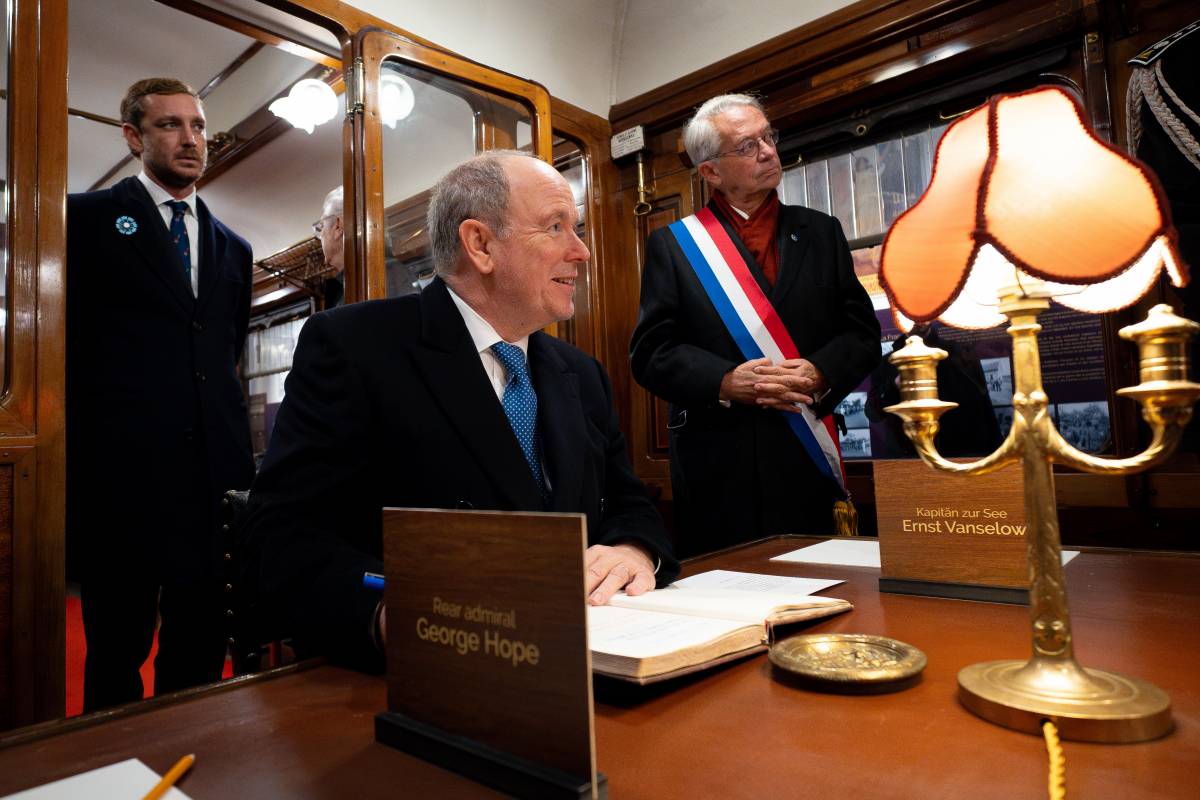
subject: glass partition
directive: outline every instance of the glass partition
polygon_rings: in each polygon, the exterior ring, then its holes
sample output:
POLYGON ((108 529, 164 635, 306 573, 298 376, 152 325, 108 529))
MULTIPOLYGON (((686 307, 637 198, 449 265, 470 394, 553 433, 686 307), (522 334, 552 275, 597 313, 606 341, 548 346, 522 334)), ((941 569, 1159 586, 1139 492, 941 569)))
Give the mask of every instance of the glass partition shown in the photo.
POLYGON ((299 308, 285 311, 272 318, 261 320, 260 326, 248 331, 243 368, 247 391, 253 448, 256 459, 264 454, 268 445, 275 417, 284 396, 284 385, 292 364, 293 356, 301 330, 311 311, 310 303, 299 308))
POLYGON ((485 150, 530 147, 531 114, 523 104, 418 66, 391 57, 380 64, 380 116, 382 124, 382 150, 386 295, 392 297, 417 292, 433 279, 433 265, 425 223, 431 188, 452 167, 485 150))

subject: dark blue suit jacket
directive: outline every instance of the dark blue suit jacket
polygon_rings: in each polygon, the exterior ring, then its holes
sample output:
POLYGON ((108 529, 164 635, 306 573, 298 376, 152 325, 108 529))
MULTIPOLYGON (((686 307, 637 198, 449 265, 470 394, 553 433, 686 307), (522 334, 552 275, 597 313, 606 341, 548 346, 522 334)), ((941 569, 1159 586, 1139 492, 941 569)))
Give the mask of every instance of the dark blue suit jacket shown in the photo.
MULTIPOLYGON (((438 278, 419 295, 343 306, 311 317, 303 328, 267 454, 251 493, 247 526, 247 584, 258 586, 260 614, 309 649, 363 665, 378 661, 369 632, 379 593, 362 588, 363 572, 381 570, 381 509, 386 506, 542 511, 541 496, 466 327, 443 282, 438 278)), ((635 540, 662 557, 659 583, 673 579, 679 570, 661 521, 632 470, 613 404, 610 382, 601 364, 572 346, 538 331, 528 340, 531 375, 539 400, 539 420, 545 465, 553 491, 551 511, 586 513, 589 545, 635 540)))
POLYGON ((252 260, 250 246, 213 217, 199 200, 199 296, 194 298, 160 213, 137 178, 127 178, 109 189, 68 197, 67 370, 68 547, 71 564, 85 578, 96 570, 149 572, 166 581, 211 573, 219 554, 215 515, 223 490, 248 487, 254 475, 247 413, 237 367, 245 341, 249 312, 252 260))

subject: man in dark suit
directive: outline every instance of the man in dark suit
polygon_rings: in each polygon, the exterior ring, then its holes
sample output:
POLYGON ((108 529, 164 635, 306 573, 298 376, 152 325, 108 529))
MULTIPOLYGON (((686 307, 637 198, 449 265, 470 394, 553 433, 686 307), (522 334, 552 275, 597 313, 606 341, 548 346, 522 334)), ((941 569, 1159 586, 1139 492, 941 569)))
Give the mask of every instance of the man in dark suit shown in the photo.
POLYGON ((189 87, 173 79, 153 78, 134 83, 121 104, 122 130, 131 153, 141 161, 142 172, 107 189, 68 197, 67 356, 68 555, 80 583, 87 649, 83 706, 89 711, 143 697, 140 667, 150 653, 157 619, 161 615, 155 671, 155 694, 220 679, 225 654, 216 517, 220 495, 227 489, 247 487, 254 476, 248 419, 237 367, 247 332, 252 254, 247 243, 214 218, 194 190, 206 163, 205 119, 199 99, 189 87))
POLYGON ((589 602, 602 605, 619 588, 635 595, 673 578, 679 571, 661 522, 630 467, 605 371, 596 360, 539 329, 572 316, 578 267, 590 254, 575 233, 576 207, 569 185, 552 167, 521 152, 505 151, 481 155, 452 170, 434 189, 427 220, 438 277, 420 294, 341 307, 313 316, 303 327, 266 458, 252 490, 246 528, 247 583, 258 586, 258 613, 280 634, 290 634, 305 653, 322 653, 367 669, 381 667, 382 611, 379 592, 363 587, 363 574, 381 571, 381 509, 386 506, 574 512, 587 514, 589 602))
POLYGON ((684 140, 689 156, 712 191, 709 208, 746 263, 751 276, 775 310, 802 357, 771 361, 766 358, 746 360, 670 229, 656 230, 647 240, 638 320, 631 342, 632 369, 637 382, 669 402, 671 471, 681 553, 705 552, 763 536, 786 532, 828 534, 834 532, 832 505, 843 495, 838 483, 822 474, 784 418, 808 406, 817 418, 825 417, 873 368, 880 358, 880 330, 868 295, 856 278, 845 238, 836 219, 806 208, 780 205, 776 192, 781 176, 777 137, 757 99, 746 95, 724 95, 705 102, 685 128, 684 140))

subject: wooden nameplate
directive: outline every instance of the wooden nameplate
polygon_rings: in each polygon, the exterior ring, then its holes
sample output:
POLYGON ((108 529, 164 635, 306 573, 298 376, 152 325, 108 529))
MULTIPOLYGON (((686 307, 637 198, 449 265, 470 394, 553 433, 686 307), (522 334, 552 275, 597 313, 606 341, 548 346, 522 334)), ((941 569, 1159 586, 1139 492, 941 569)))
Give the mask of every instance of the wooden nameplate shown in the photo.
POLYGON ((959 476, 936 472, 919 460, 878 460, 874 468, 881 564, 880 591, 1028 605, 1028 565, 1022 467, 1016 463, 984 476, 959 476))
POLYGON ((588 648, 584 584, 585 519, 582 515, 407 509, 383 509, 383 536, 386 583, 388 710, 376 716, 376 740, 513 795, 544 797, 594 798, 606 796, 606 781, 596 771, 590 653, 588 648))

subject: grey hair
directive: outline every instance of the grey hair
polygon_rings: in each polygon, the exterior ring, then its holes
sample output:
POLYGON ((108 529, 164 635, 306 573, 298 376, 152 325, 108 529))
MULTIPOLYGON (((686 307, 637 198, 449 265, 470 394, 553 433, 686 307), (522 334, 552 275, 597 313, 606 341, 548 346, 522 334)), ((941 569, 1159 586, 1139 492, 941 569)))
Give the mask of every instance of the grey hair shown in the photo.
POLYGON ((343 186, 338 186, 329 192, 324 199, 322 209, 322 218, 333 216, 342 216, 344 209, 344 201, 343 186))
POLYGON ((435 270, 443 276, 453 273, 461 251, 459 228, 464 221, 471 219, 484 223, 501 239, 508 235, 508 203, 510 187, 503 165, 503 159, 516 157, 531 158, 531 153, 514 150, 492 150, 479 155, 455 167, 440 180, 433 189, 427 215, 427 224, 435 270))
POLYGON ((696 166, 717 156, 721 147, 720 136, 713 122, 714 118, 734 108, 750 106, 766 116, 766 112, 758 98, 748 94, 726 94, 714 97, 703 103, 685 126, 683 137, 684 145, 692 164, 696 166))

